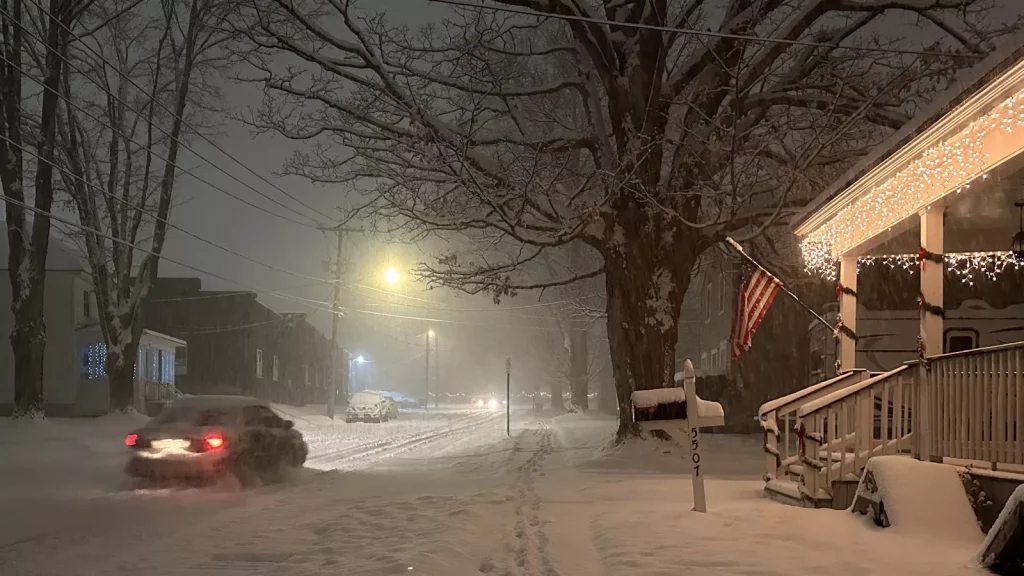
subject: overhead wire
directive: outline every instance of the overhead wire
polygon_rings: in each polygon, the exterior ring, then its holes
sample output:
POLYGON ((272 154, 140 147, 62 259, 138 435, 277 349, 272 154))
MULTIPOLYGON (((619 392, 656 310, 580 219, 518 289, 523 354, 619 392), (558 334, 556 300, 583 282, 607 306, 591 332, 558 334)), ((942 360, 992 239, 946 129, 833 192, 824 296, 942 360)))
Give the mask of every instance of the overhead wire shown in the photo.
POLYGON ((781 38, 769 38, 738 34, 630 22, 623 22, 578 15, 547 13, 529 9, 504 6, 495 6, 460 0, 427 0, 432 2, 470 8, 523 15, 534 17, 583 22, 621 28, 642 29, 696 36, 738 40, 758 43, 787 45, 867 52, 884 53, 903 55, 931 56, 957 58, 984 58, 985 54, 964 53, 964 54, 936 51, 860 46, 850 46, 802 40, 792 40, 781 38))
MULTIPOLYGON (((326 224, 300 212, 246 183, 196 151, 179 138, 175 138, 163 127, 153 122, 146 122, 168 137, 176 139, 180 146, 241 185, 273 203, 303 218, 310 220, 314 225, 301 222, 269 210, 247 201, 200 177, 187 171, 164 157, 150 150, 156 156, 189 176, 226 195, 269 214, 302 226, 315 229, 326 224)), ((78 67, 71 59, 57 51, 22 23, 13 18, 6 9, 0 7, 0 16, 16 25, 30 37, 41 43, 57 57, 116 101, 134 113, 143 116, 142 112, 132 107, 119 96, 78 67)), ((82 42, 90 51, 122 77, 138 89, 145 91, 142 87, 84 42, 82 42)), ((212 142, 204 135, 178 116, 157 98, 152 101, 171 114, 194 133, 208 142, 212 142)), ((82 40, 65 25, 57 19, 53 20, 77 39, 82 40)), ((298 199, 282 190, 286 196, 301 203, 298 199)), ((49 17, 48 13, 40 8, 43 14, 49 17)), ((326 219, 330 218, 317 212, 326 219)), ((29 1, 39 6, 34 0, 29 1)), ((229 155, 232 160, 238 161, 229 155)))

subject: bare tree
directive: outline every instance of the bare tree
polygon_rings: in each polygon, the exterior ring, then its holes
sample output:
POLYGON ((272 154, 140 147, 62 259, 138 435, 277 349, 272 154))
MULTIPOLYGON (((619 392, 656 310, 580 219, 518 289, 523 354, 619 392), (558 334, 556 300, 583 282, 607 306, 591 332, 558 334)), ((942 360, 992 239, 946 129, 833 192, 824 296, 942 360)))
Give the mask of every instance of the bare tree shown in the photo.
POLYGON ((24 6, 21 0, 0 0, 0 37, 3 59, 0 63, 0 138, 0 182, 3 194, 14 202, 5 202, 9 249, 8 268, 12 294, 11 309, 15 320, 10 340, 14 356, 15 414, 43 414, 43 372, 46 332, 44 317, 46 266, 50 232, 50 213, 54 199, 54 160, 59 85, 63 69, 62 54, 69 40, 68 27, 74 24, 93 0, 49 0, 44 16, 41 3, 24 6), (36 78, 41 87, 26 81, 26 75, 36 78), (18 204, 31 204, 33 211, 18 204))
POLYGON ((628 402, 631 391, 671 385, 680 307, 698 257, 729 234, 745 241, 778 224, 820 187, 807 173, 845 167, 909 118, 956 71, 991 49, 989 41, 1018 27, 989 17, 993 0, 925 0, 914 2, 851 0, 608 1, 586 0, 497 0, 488 7, 454 9, 443 22, 413 33, 379 15, 357 10, 351 0, 247 0, 242 21, 252 49, 247 56, 266 92, 264 105, 250 120, 253 125, 312 145, 289 162, 286 170, 319 182, 358 185, 361 202, 351 215, 371 220, 388 233, 456 232, 476 237, 481 246, 505 243, 519 247, 499 260, 452 254, 419 269, 430 282, 470 292, 491 291, 496 299, 523 290, 561 286, 603 274, 607 298, 607 328, 620 411, 620 436, 633 430, 628 402), (538 282, 521 272, 546 252, 579 240, 602 255, 597 268, 538 282), (504 13, 493 6, 532 10, 538 16, 504 13), (901 54, 888 48, 927 49, 932 55, 901 54), (901 40, 910 26, 918 40, 901 40), (968 56, 934 54, 939 49, 968 56))
POLYGON ((227 55, 222 46, 229 37, 221 26, 227 6, 222 0, 162 0, 139 3, 133 0, 99 0, 83 20, 98 27, 71 47, 72 64, 61 85, 66 101, 59 125, 63 183, 84 226, 102 233, 84 232, 82 237, 97 297, 100 328, 108 348, 105 366, 111 386, 111 408, 123 409, 133 405, 135 363, 143 328, 140 311, 154 280, 168 230, 181 141, 190 136, 188 127, 207 126, 208 103, 218 97, 210 79, 213 72, 223 69, 227 55), (130 245, 140 246, 147 251, 139 257, 130 245))

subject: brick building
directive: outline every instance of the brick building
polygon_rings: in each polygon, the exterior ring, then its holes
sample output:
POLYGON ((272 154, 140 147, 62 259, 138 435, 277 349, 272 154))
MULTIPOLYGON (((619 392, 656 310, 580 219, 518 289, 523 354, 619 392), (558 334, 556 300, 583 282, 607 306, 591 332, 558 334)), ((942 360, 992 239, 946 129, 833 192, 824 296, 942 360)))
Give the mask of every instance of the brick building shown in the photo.
POLYGON ((255 292, 203 290, 200 278, 160 278, 154 285, 145 306, 144 319, 147 328, 187 341, 187 357, 179 362, 176 378, 178 389, 189 394, 212 394, 221 393, 250 395, 272 401, 292 404, 325 403, 330 375, 330 341, 307 321, 305 314, 277 313, 259 302, 255 292))

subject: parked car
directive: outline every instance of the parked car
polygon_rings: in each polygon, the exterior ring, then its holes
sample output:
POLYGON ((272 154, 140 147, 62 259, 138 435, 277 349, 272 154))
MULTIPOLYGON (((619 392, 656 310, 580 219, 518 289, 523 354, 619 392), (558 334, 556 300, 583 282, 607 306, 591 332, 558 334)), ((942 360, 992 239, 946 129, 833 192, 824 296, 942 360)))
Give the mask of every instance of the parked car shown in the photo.
POLYGON ((263 401, 247 396, 183 396, 168 404, 159 414, 144 425, 126 436, 125 443, 132 452, 125 469, 126 473, 136 478, 196 481, 211 481, 226 476, 235 476, 245 485, 258 478, 263 481, 274 479, 285 469, 301 467, 307 458, 308 448, 301 434, 293 428, 293 423, 280 417, 263 401))
POLYGON ((397 404, 379 391, 361 391, 353 394, 349 401, 344 420, 349 423, 356 422, 365 422, 380 423, 391 419, 393 410, 397 414, 397 404))

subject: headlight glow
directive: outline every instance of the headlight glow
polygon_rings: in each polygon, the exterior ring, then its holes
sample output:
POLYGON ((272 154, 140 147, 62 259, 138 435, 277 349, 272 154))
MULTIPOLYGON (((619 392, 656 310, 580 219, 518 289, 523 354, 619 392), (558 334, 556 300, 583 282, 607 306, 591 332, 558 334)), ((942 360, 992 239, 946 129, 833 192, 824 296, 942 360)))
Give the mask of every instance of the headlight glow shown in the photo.
POLYGON ((488 403, 488 407, 492 409, 497 408, 499 404, 497 400, 492 398, 493 399, 490 399, 488 403))

